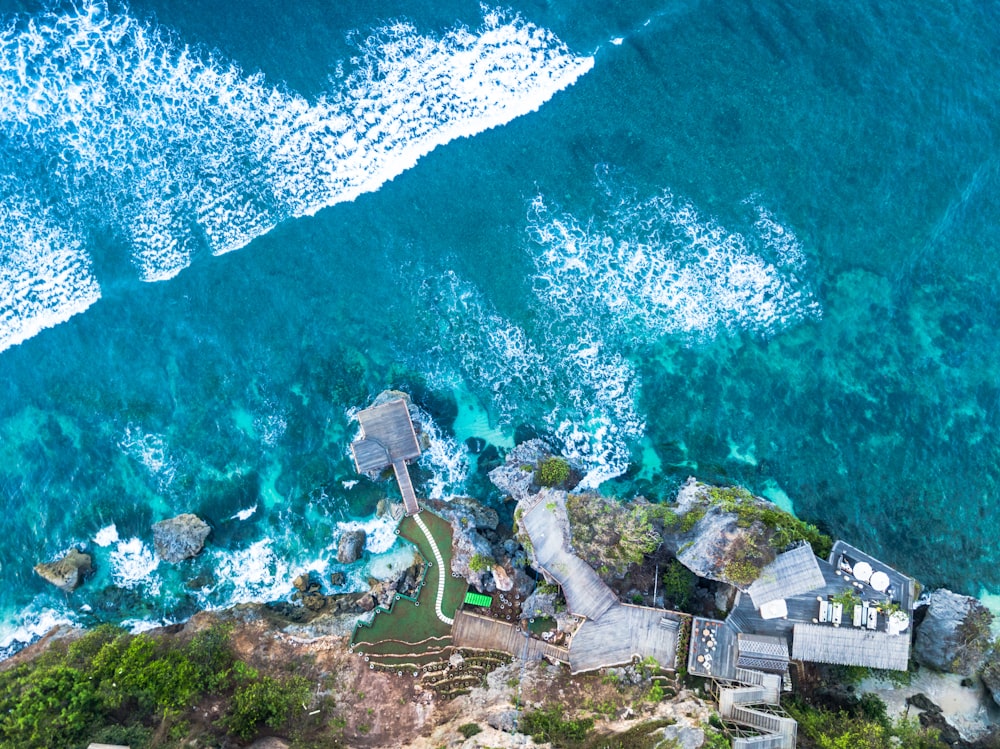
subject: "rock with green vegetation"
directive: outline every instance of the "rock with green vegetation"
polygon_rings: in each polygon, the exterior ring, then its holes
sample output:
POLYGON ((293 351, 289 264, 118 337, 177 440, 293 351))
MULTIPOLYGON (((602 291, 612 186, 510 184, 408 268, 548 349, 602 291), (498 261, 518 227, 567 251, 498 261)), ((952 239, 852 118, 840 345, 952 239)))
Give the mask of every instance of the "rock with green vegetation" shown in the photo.
POLYGON ((759 576, 760 570, 790 546, 804 540, 810 543, 815 553, 822 557, 829 553, 833 541, 817 529, 741 487, 718 487, 702 484, 691 478, 681 487, 674 507, 655 506, 653 512, 657 522, 662 523, 664 542, 681 563, 697 575, 745 589, 759 576))
POLYGON ((60 558, 52 562, 39 564, 34 567, 34 572, 47 581, 67 593, 73 592, 93 570, 91 556, 76 549, 72 549, 60 558))
POLYGON ((158 522, 152 526, 155 551, 161 559, 171 563, 178 563, 186 559, 196 556, 202 550, 204 543, 211 531, 210 526, 195 515, 190 513, 186 513, 158 522))
POLYGON ((1000 649, 994 649, 988 658, 986 663, 982 671, 981 676, 983 683, 989 691, 994 701, 1000 706, 1000 649))
POLYGON ((991 630, 993 615, 981 602, 974 598, 957 594, 945 589, 939 589, 931 593, 926 614, 917 629, 912 656, 917 662, 940 671, 971 676, 982 668, 993 646, 991 630))
POLYGON ((630 566, 641 563, 646 555, 652 553, 659 547, 661 540, 652 523, 650 512, 651 505, 644 500, 625 503, 596 494, 566 494, 565 502, 574 552, 605 578, 623 577, 630 566))
POLYGON ((508 453, 504 464, 490 471, 488 475, 492 483, 502 492, 509 496, 515 501, 520 501, 536 491, 535 474, 536 468, 540 463, 553 455, 553 449, 542 439, 532 439, 518 445, 508 453))

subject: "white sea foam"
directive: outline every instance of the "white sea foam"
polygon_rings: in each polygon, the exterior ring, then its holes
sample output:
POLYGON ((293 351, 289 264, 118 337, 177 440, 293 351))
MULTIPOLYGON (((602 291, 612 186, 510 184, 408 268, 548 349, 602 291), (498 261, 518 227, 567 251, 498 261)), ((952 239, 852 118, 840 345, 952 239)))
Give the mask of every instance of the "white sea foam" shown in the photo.
MULTIPOLYGON (((385 552, 393 546, 398 538, 395 533, 399 522, 386 515, 380 518, 373 518, 363 521, 347 521, 338 523, 336 538, 339 539, 341 533, 356 530, 363 530, 366 534, 366 541, 365 550, 373 554, 380 554, 385 552)), ((332 545, 331 549, 336 549, 332 545)))
MULTIPOLYGON (((514 414, 522 413, 526 404, 544 408, 543 422, 562 442, 566 456, 584 470, 583 487, 591 488, 627 469, 630 441, 641 437, 646 426, 636 407, 638 377, 631 363, 619 353, 608 353, 599 330, 586 320, 572 320, 568 327, 551 308, 541 309, 539 317, 551 321, 534 337, 495 311, 477 288, 449 272, 427 284, 425 291, 437 324, 447 324, 447 331, 433 330, 441 357, 462 374, 463 379, 487 390, 498 418, 507 423, 514 414)), ((447 371, 436 374, 443 384, 451 378, 447 371)))
POLYGON ((119 541, 119 537, 116 524, 112 523, 98 531, 95 535, 93 540, 95 544, 101 547, 107 547, 119 541))
POLYGON ((50 212, 33 199, 22 199, 10 193, 0 180, 0 351, 24 341, 46 328, 54 326, 85 310, 100 298, 100 289, 92 273, 90 259, 84 251, 82 240, 68 230, 57 225, 50 212))
POLYGON ((464 445, 458 444, 455 439, 442 433, 429 414, 416 407, 410 407, 415 422, 419 424, 422 436, 426 439, 419 463, 432 472, 432 478, 426 483, 424 488, 428 498, 441 499, 461 492, 469 475, 470 465, 468 452, 464 445))
MULTIPOLYGON (((377 189, 438 146, 459 137, 468 137, 534 110, 593 67, 593 59, 574 55, 548 31, 497 11, 487 11, 480 29, 456 28, 438 37, 421 33, 408 23, 389 23, 362 41, 351 70, 329 93, 313 101, 180 43, 165 31, 87 0, 70 10, 15 20, 0 32, 0 133, 9 144, 0 154, 0 174, 17 171, 23 153, 49 156, 44 184, 28 185, 91 223, 103 221, 129 243, 137 273, 147 282, 171 278, 188 265, 199 243, 219 254, 239 249, 286 218, 308 214, 377 189)), ((14 211, 8 221, 0 213, 0 233, 10 291, 0 298, 0 347, 12 345, 92 304, 99 294, 79 245, 32 217, 27 234, 11 231, 24 211, 14 211)))
POLYGON ((141 539, 135 537, 119 542, 109 556, 113 581, 116 586, 129 589, 144 587, 147 593, 154 596, 159 594, 162 581, 155 573, 160 561, 153 551, 143 543, 141 539))
POLYGON ((256 504, 249 508, 239 511, 228 518, 228 519, 233 520, 245 521, 258 511, 258 505, 256 504))
POLYGON ((252 544, 245 549, 231 550, 216 549, 208 552, 211 559, 211 566, 219 583, 211 589, 207 589, 200 594, 203 606, 213 608, 230 606, 240 603, 278 600, 288 596, 292 590, 292 578, 291 569, 286 559, 275 551, 273 539, 263 539, 252 544))
POLYGON ((0 659, 4 658, 36 640, 57 626, 73 624, 73 620, 67 616, 67 612, 50 609, 43 609, 39 611, 31 610, 22 613, 13 619, 5 621, 0 628, 0 659))
POLYGON ((164 437, 154 433, 146 433, 138 426, 130 424, 125 427, 125 432, 119 443, 120 449, 126 454, 141 463, 158 485, 161 490, 165 489, 173 482, 178 468, 175 459, 171 456, 164 437))
POLYGON ((804 254, 793 232, 779 223, 764 207, 754 206, 758 216, 747 233, 728 230, 712 218, 704 218, 694 205, 665 192, 642 202, 623 197, 605 220, 581 219, 549 207, 543 197, 534 200, 529 232, 541 251, 536 254, 536 288, 540 298, 560 314, 570 319, 591 320, 598 318, 617 335, 649 341, 668 334, 698 340, 743 330, 766 337, 819 313, 819 306, 807 281, 804 254))

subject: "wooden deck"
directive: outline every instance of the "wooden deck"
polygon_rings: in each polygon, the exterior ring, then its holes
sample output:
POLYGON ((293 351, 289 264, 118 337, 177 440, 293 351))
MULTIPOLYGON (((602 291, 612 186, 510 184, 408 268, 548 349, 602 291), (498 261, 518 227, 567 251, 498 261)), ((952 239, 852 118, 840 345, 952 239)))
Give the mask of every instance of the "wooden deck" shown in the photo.
POLYGON ((586 620, 573 636, 570 646, 570 663, 572 674, 630 663, 634 657, 643 658, 652 655, 663 668, 672 669, 676 667, 678 633, 681 620, 670 616, 665 610, 617 603, 605 611, 598 620, 586 620))
POLYGON ((407 402, 402 397, 361 411, 357 415, 361 428, 361 438, 351 445, 358 472, 365 473, 381 470, 398 461, 414 460, 420 456, 421 450, 410 416, 407 402))
POLYGON ((574 614, 592 620, 597 620, 614 605, 618 603, 617 597, 589 565, 566 549, 568 542, 564 535, 563 528, 568 527, 564 502, 560 495, 553 493, 548 501, 540 501, 522 515, 521 521, 527 531, 534 549, 535 558, 548 574, 558 582, 564 593, 569 611, 574 614))
POLYGON ((544 656, 563 662, 569 662, 570 658, 567 649, 528 637, 516 625, 469 612, 460 609, 456 614, 452 632, 453 641, 456 647, 484 650, 499 650, 526 660, 539 660, 544 656))

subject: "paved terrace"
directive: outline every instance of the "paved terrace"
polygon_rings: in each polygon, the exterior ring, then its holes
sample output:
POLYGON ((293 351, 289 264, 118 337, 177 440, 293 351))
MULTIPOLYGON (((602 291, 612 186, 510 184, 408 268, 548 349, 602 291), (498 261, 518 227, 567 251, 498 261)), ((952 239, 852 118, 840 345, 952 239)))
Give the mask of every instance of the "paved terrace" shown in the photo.
POLYGON ((529 636, 513 624, 463 610, 456 613, 452 636, 456 647, 485 650, 500 650, 528 660, 540 660, 544 655, 565 663, 570 662, 569 650, 529 636))

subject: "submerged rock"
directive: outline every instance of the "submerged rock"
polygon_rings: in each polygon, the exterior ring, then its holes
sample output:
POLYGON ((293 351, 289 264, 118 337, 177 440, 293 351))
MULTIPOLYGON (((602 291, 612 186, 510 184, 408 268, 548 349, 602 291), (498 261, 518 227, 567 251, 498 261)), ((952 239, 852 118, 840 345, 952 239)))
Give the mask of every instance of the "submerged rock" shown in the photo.
POLYGON ((912 657, 918 662, 940 671, 966 675, 971 675, 982 667, 992 646, 991 627, 993 615, 978 599, 957 594, 945 589, 938 589, 930 595, 927 613, 917 628, 912 657))
POLYGON ((359 529, 345 532, 341 535, 338 546, 337 561, 343 564, 350 564, 356 562, 363 554, 367 538, 364 530, 359 529))
POLYGON ((205 541, 211 531, 210 526, 195 515, 190 513, 185 513, 172 518, 155 523, 152 527, 154 538, 154 548, 159 557, 167 562, 176 563, 195 556, 202 550, 205 541))
POLYGON ((71 549, 61 558, 52 562, 38 564, 34 568, 34 572, 50 583, 66 592, 73 592, 93 569, 91 556, 76 549, 71 549))

